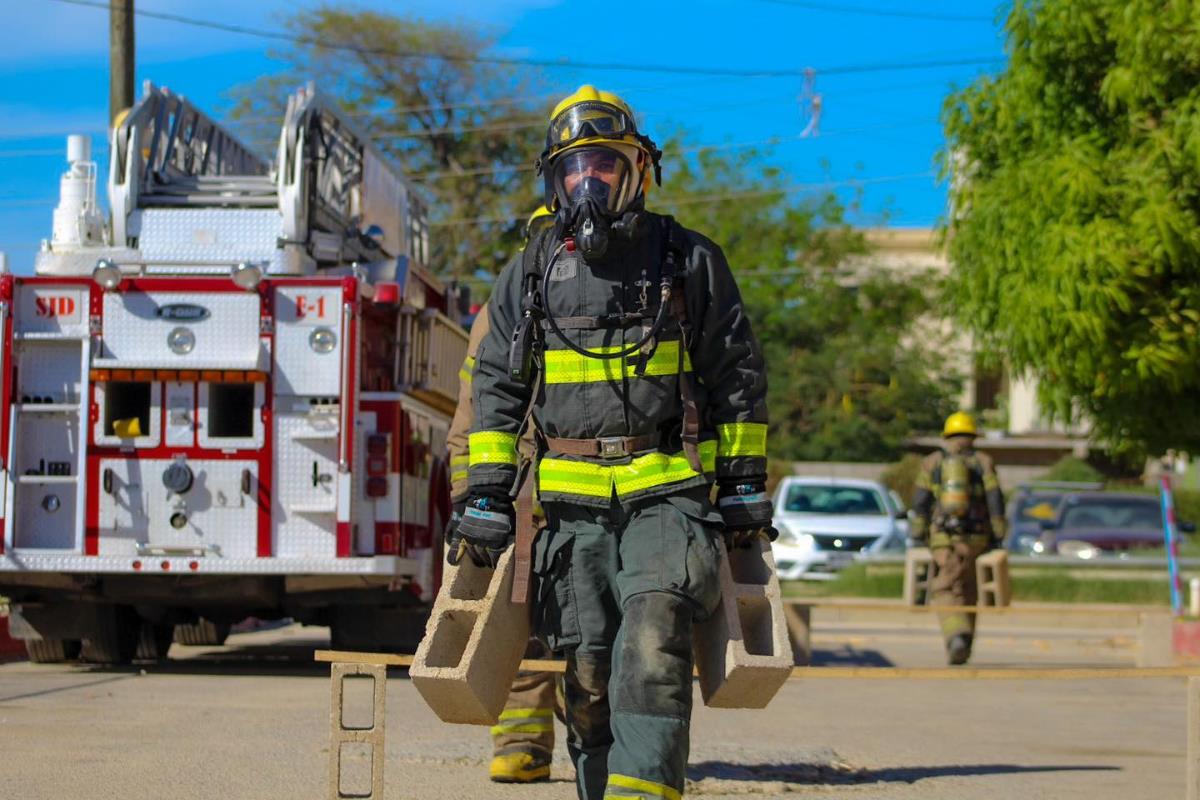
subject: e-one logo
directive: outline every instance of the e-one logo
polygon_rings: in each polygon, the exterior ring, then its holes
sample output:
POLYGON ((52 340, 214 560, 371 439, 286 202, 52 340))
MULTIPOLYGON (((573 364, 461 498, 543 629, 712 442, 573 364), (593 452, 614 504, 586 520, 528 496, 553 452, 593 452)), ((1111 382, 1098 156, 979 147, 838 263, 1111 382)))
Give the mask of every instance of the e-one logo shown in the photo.
POLYGON ((162 319, 178 322, 197 322, 207 319, 211 313, 207 308, 192 304, 169 304, 158 307, 157 316, 162 319))
POLYGON ((45 296, 37 296, 35 300, 36 316, 44 318, 56 318, 73 316, 76 311, 76 299, 71 296, 63 296, 47 295, 45 296))

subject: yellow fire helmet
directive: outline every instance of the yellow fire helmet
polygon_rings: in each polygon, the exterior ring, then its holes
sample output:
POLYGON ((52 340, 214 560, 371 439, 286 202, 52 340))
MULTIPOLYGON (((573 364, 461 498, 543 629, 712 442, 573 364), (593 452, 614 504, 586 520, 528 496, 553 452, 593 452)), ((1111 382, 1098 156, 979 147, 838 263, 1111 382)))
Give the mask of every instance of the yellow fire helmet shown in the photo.
POLYGON ((615 163, 603 162, 599 166, 617 173, 609 204, 609 211, 618 215, 648 189, 652 173, 656 182, 661 183, 660 161, 661 153, 651 139, 638 131, 631 107, 615 93, 599 90, 591 85, 584 85, 557 104, 550 116, 545 149, 536 164, 545 182, 545 206, 552 212, 561 205, 560 200, 566 196, 563 171, 573 169, 596 168, 598 155, 601 161, 615 153, 615 163))
POLYGON ((978 432, 975 420, 969 413, 959 411, 952 414, 946 419, 942 435, 947 438, 952 436, 961 435, 977 436, 978 432))
POLYGON ((541 205, 531 213, 525 225, 523 233, 523 237, 527 242, 536 230, 537 231, 541 226, 553 223, 554 218, 553 214, 545 205, 541 205))

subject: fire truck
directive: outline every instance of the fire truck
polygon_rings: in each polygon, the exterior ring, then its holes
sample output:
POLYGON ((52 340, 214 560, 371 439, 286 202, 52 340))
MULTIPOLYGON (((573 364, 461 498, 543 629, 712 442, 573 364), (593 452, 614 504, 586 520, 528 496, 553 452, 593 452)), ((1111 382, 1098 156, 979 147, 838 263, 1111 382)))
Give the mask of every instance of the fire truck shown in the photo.
POLYGON ((33 276, 0 275, 0 592, 11 600, 10 628, 37 662, 83 657, 101 664, 164 656, 171 642, 219 645, 232 624, 249 616, 329 626, 336 647, 406 647, 418 640, 440 579, 440 537, 450 506, 445 442, 468 338, 458 320, 468 299, 428 268, 428 226, 421 196, 386 156, 339 110, 309 85, 289 97, 274 162, 270 164, 178 94, 147 84, 142 98, 112 130, 107 216, 97 207, 96 169, 85 137, 71 137, 51 237, 36 256, 33 276))

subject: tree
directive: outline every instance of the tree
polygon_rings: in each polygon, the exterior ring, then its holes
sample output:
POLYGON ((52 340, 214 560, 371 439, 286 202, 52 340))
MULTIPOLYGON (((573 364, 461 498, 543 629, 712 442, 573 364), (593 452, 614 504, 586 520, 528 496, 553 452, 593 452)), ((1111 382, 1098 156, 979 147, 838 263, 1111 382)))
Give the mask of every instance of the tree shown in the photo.
POLYGON ((648 200, 648 207, 670 213, 720 244, 734 270, 767 362, 772 457, 804 460, 888 461, 899 457, 903 441, 915 431, 936 430, 953 406, 960 382, 945 369, 936 337, 915 337, 915 325, 931 313, 932 278, 903 279, 872 267, 864 236, 846 221, 846 210, 832 194, 797 199, 784 182, 784 175, 756 151, 700 150, 696 158, 680 159, 681 141, 665 146, 665 186, 648 200))
POLYGON ((519 245, 525 217, 540 203, 531 169, 542 144, 549 97, 537 73, 473 60, 494 43, 492 37, 464 25, 443 25, 379 12, 346 10, 330 5, 295 12, 284 25, 295 38, 294 45, 276 54, 284 70, 234 90, 232 116, 241 120, 249 138, 273 148, 286 94, 313 79, 319 90, 332 97, 369 132, 377 145, 396 158, 407 175, 426 188, 434 231, 431 264, 437 272, 465 278, 478 270, 496 273, 519 245))
POLYGON ((950 254, 956 267, 948 298, 986 351, 1003 357, 1013 370, 1038 377, 1041 401, 1063 419, 1090 418, 1097 435, 1122 448, 1197 450, 1200 445, 1200 140, 1200 36, 1195 3, 1176 0, 1017 0, 1006 24, 1009 65, 1000 75, 984 78, 947 99, 943 115, 947 137, 946 160, 955 212, 948 223, 950 254))

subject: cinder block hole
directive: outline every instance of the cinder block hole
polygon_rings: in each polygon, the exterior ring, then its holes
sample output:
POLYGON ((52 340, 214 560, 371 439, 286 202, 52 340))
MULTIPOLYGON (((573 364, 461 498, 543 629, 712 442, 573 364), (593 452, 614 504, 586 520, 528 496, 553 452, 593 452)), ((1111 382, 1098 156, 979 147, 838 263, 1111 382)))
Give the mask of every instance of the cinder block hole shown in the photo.
POLYGON ((350 675, 343 678, 342 687, 342 703, 341 726, 346 729, 365 730, 374 727, 374 706, 375 678, 370 675, 350 675))
POLYGON ((344 742, 339 744, 339 778, 338 787, 339 797, 350 798, 365 798, 372 796, 372 781, 373 759, 372 747, 369 743, 355 742, 344 742))
POLYGON ((461 661, 479 616, 474 612, 455 610, 443 612, 437 621, 429 647, 426 665, 434 668, 450 668, 457 667, 461 661))
POLYGON ((737 601, 738 613, 742 628, 743 644, 748 655, 767 656, 775 656, 772 611, 769 599, 765 597, 739 597, 737 601))
POLYGON ((729 554, 729 564, 732 578, 735 583, 767 586, 770 578, 770 571, 762 551, 756 545, 748 548, 735 548, 729 554))
POLYGON ((477 567, 470 559, 464 558, 450 579, 450 584, 448 588, 450 598, 458 600, 472 601, 483 599, 487 594, 490 583, 495 573, 494 569, 477 567))

